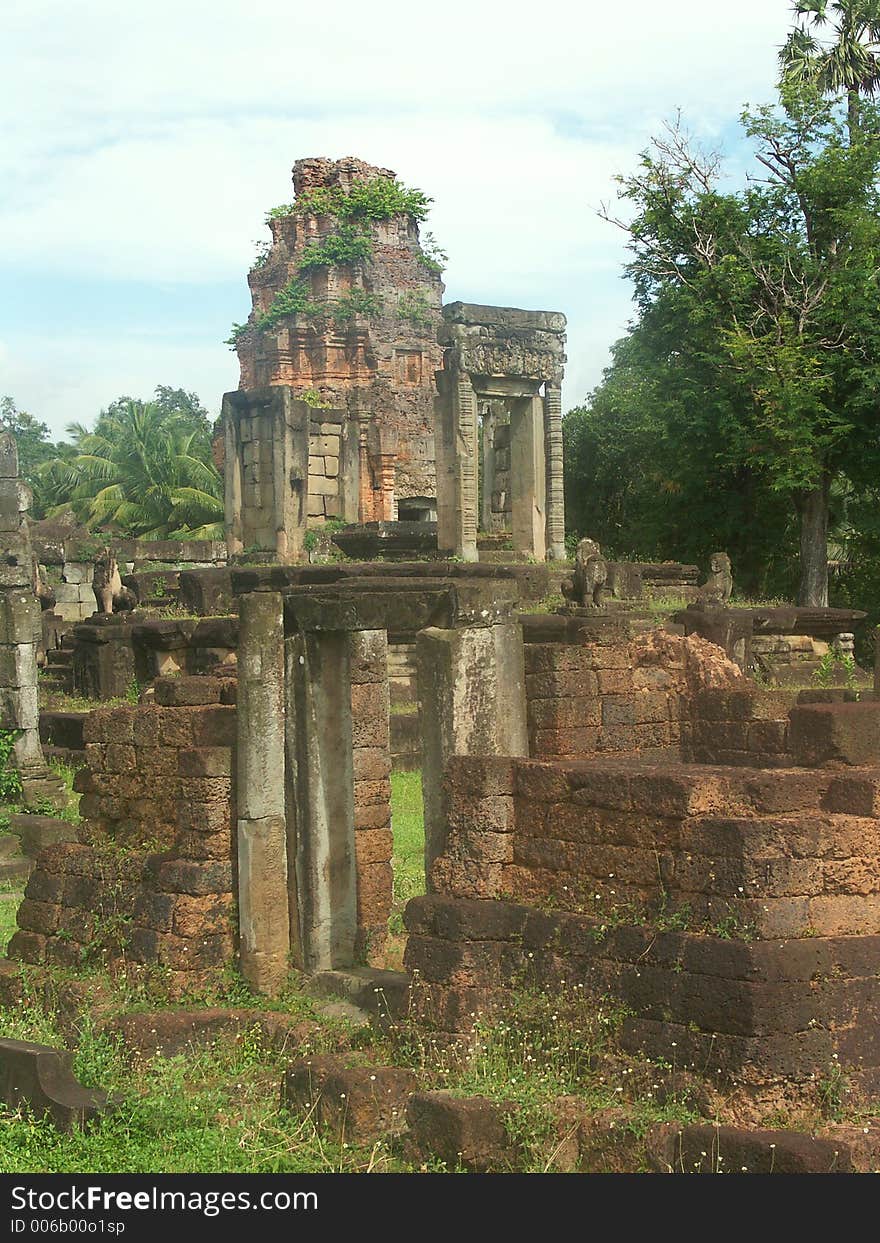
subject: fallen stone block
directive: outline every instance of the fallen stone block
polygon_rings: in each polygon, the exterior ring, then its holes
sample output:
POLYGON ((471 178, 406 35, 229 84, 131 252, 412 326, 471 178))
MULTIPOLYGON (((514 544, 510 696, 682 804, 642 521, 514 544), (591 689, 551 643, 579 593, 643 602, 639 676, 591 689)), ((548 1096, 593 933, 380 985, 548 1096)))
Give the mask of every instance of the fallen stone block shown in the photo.
POLYGON ((339 1057, 324 1055, 295 1063, 286 1072, 281 1088, 281 1102, 293 1110, 312 1111, 316 1123, 339 1139, 369 1140, 401 1133, 405 1127, 407 1101, 418 1086, 418 1078, 415 1072, 407 1069, 366 1065, 351 1065, 339 1057))
POLYGON ((103 1113, 108 1107, 108 1095, 103 1091, 83 1088, 71 1073, 69 1055, 48 1046, 22 1041, 0 1039, 0 1099, 12 1110, 26 1104, 36 1115, 48 1115, 60 1130, 68 1131, 103 1113))
POLYGON ((650 1131, 647 1142, 648 1160, 655 1173, 756 1173, 760 1174, 779 1173, 850 1173, 876 1167, 880 1144, 874 1141, 869 1152, 865 1149, 864 1129, 848 1128, 838 1128, 836 1134, 829 1136, 815 1136, 802 1132, 761 1130, 703 1124, 682 1127, 671 1124, 659 1124, 650 1131))
POLYGON ((480 1173, 515 1170, 521 1151, 519 1143, 511 1137, 505 1121, 518 1107, 509 1102, 495 1102, 483 1097, 460 1098, 446 1091, 416 1093, 410 1099, 406 1113, 414 1155, 422 1159, 440 1159, 450 1171, 459 1169, 480 1173))

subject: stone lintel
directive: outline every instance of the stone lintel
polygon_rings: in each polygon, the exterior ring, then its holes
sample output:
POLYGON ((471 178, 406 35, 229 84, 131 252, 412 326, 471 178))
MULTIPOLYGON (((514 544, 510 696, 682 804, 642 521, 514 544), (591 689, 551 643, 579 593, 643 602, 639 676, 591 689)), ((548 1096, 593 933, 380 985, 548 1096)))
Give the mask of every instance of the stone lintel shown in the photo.
POLYGON ((447 323, 471 326, 486 326, 496 328, 537 331, 564 334, 567 322, 565 315, 559 312, 474 304, 457 301, 443 307, 443 318, 447 323))

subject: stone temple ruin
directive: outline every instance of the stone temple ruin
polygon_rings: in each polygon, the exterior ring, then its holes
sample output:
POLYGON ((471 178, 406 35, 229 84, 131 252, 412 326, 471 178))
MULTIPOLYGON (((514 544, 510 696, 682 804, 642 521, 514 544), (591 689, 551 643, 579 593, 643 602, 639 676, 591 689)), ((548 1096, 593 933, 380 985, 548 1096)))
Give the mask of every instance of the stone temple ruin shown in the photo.
MULTIPOLYGON (((738 1144, 766 1145, 754 1125, 774 1109, 814 1104, 831 1065, 844 1070, 853 1098, 871 1108, 880 1083, 877 1011, 880 1006, 880 657, 873 686, 814 686, 811 672, 831 652, 846 654, 864 615, 854 611, 731 608, 729 561, 718 553, 705 583, 697 566, 608 562, 593 542, 564 566, 560 409, 565 320, 561 315, 455 303, 441 310, 439 281, 424 278, 431 331, 354 320, 343 328, 291 317, 276 333, 247 333, 239 342, 243 388, 223 399, 229 562, 201 548, 201 567, 131 574, 139 611, 64 623, 44 614, 48 666, 99 701, 140 683, 140 702, 97 708, 76 722, 45 713, 44 744, 83 761, 77 779, 83 822, 76 837, 36 852, 9 957, 35 966, 77 965, 96 953, 164 971, 181 997, 235 965, 255 992, 276 996, 294 971, 341 989, 380 987, 438 1040, 466 1042, 477 1015, 499 1011, 522 984, 560 995, 575 983, 598 1006, 609 999, 624 1013, 618 1041, 627 1054, 682 1067, 701 1087, 705 1119, 721 1107, 740 1124, 738 1144), (391 797, 395 712, 401 696, 412 698, 425 806, 425 894, 408 902, 404 975, 381 970, 393 892, 391 797), (336 515, 360 524, 363 539, 417 497, 438 514, 432 549, 421 558, 309 562, 305 534, 336 515), (187 616, 149 619, 151 597, 181 602, 187 616), (685 607, 661 617, 651 598, 672 592, 685 607), (511 535, 505 558, 480 535, 511 535), (307 383, 330 403, 315 406, 301 396, 307 383), (568 602, 551 612, 538 603, 564 592, 568 602)), ((415 281, 418 237, 408 221, 383 224, 372 269, 314 276, 316 302, 371 280, 387 300, 415 281)), ((250 278, 256 307, 266 308, 322 220, 309 215, 272 221, 273 250, 250 278)), ((412 1135, 452 1104, 439 1093, 420 1095, 409 1071, 376 1069, 399 1082, 412 1135)), ((385 172, 353 162, 300 161, 296 190, 385 172)), ((845 1169, 877 1162, 843 1127, 833 1139, 845 1169)), ((707 1122, 677 1131, 679 1150, 706 1143, 707 1122)), ((2 533, 8 549, 20 547, 22 500, 2 533)), ((302 1087, 292 1070, 284 1091, 294 1100, 302 1087)))
MULTIPOLYGON (((478 534, 510 533, 514 551, 539 560, 564 557, 564 506, 562 488, 561 386, 564 366, 565 317, 558 313, 455 303, 441 308, 443 282, 420 246, 417 222, 404 212, 370 225, 370 261, 357 264, 317 265, 308 258, 335 228, 325 209, 326 195, 350 190, 353 182, 394 181, 392 172, 351 160, 300 160, 294 167, 295 200, 288 214, 271 219, 272 246, 249 275, 254 312, 235 340, 242 371, 240 389, 223 398, 224 450, 229 553, 266 552, 286 563, 300 560, 307 530, 331 523, 438 523, 434 549, 476 561, 478 534), (281 315, 274 310, 293 288, 300 308, 281 315)), ((419 530, 410 528, 405 535, 420 550, 419 530)))

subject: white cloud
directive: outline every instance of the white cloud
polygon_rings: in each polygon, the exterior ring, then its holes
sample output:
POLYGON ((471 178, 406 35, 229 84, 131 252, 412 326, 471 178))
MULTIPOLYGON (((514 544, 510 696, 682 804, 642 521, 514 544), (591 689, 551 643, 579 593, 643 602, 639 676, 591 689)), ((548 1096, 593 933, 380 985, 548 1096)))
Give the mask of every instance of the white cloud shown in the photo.
MULTIPOLYGON (((741 4, 633 0, 625 9, 563 0, 543 11, 507 3, 413 5, 411 0, 380 0, 368 6, 348 0, 321 9, 281 0, 189 0, 123 8, 109 0, 33 0, 8 16, 0 57, 4 143, 0 156, 0 223, 7 285, 36 274, 104 280, 111 308, 116 281, 211 284, 241 280, 241 299, 228 316, 242 319, 248 306, 245 275, 267 206, 290 198, 290 165, 302 155, 355 155, 391 167, 437 200, 430 226, 449 253, 448 296, 553 307, 570 314, 569 391, 574 401, 596 379, 603 354, 628 317, 626 289, 616 280, 623 254, 620 237, 592 211, 665 117, 681 104, 694 127, 712 138, 734 119, 743 101, 770 97, 776 52, 789 24, 789 0, 741 0, 741 4)), ((70 408, 82 419, 119 391, 147 391, 163 381, 198 388, 211 406, 234 379, 234 361, 220 342, 184 346, 158 329, 154 340, 118 336, 93 343, 84 323, 78 348, 62 344, 77 381, 57 366, 50 310, 4 330, 9 352, 0 383, 46 419, 48 406, 70 408), (89 376, 76 363, 81 348, 89 376)))

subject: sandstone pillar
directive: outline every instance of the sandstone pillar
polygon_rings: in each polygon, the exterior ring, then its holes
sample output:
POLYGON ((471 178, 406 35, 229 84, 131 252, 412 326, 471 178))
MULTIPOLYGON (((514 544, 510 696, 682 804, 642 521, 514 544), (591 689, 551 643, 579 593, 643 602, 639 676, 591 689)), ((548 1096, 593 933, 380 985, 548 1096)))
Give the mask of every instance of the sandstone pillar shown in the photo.
POLYGON ((27 516, 31 500, 31 491, 19 477, 18 451, 14 436, 6 430, 0 434, 0 600, 0 728, 18 732, 14 744, 15 766, 21 778, 24 801, 31 806, 45 799, 64 807, 66 796, 60 782, 50 776, 40 744, 37 677, 37 638, 41 630, 41 608, 34 591, 34 565, 27 516))
POLYGON ((373 522, 374 493, 367 438, 370 416, 360 416, 358 420, 359 487, 359 501, 357 522, 364 523, 373 522))
POLYGON ((357 924, 357 880, 355 859, 350 636, 342 632, 300 632, 287 639, 287 686, 286 725, 288 848, 295 861, 295 878, 290 904, 298 925, 297 964, 309 972, 349 966, 354 962, 357 924))
POLYGON ((559 386, 548 383, 545 387, 544 402, 545 453, 546 463, 546 531, 547 555, 550 560, 560 561, 565 559, 564 477, 561 390, 559 386))
POLYGON ((304 402, 293 399, 292 390, 286 387, 281 390, 281 398, 272 404, 273 427, 272 434, 273 490, 275 525, 275 549, 279 562, 294 563, 304 560, 309 470, 310 408, 304 402))
POLYGON ((427 628, 417 635, 417 659, 421 703, 422 771, 426 837, 425 858, 429 890, 431 864, 445 849, 447 830, 443 782, 448 759, 455 754, 479 756, 528 756, 528 745, 522 629, 515 621, 495 625, 454 630, 427 628))
POLYGON ((224 499, 227 554, 230 559, 244 550, 242 520, 242 465, 238 426, 234 419, 224 410, 224 499))
POLYGON ((255 593, 241 598, 238 667, 238 708, 237 715, 238 891, 241 967, 244 977, 255 992, 274 994, 280 991, 287 977, 290 940, 288 905, 288 866, 285 815, 284 710, 284 645, 282 597, 275 593, 255 593))
POLYGON ((386 940, 392 897, 393 880, 391 863, 393 848, 391 817, 390 695, 388 676, 388 633, 384 630, 352 631, 350 637, 354 812, 354 839, 357 868, 357 919, 356 952, 358 960, 378 961, 386 940))
POLYGON ((495 436, 496 412, 492 403, 487 403, 484 410, 481 432, 482 474, 482 494, 480 500, 480 525, 482 530, 487 533, 492 531, 492 495, 495 488, 496 467, 495 454, 495 436))
MULTIPOLYGON (((443 376, 441 391, 437 404, 439 438, 437 444, 438 547, 466 561, 477 561, 478 497, 478 465, 477 398, 469 376, 458 370, 452 377, 443 376)), ((438 384, 442 374, 438 372, 438 384)))
POLYGON ((514 550, 542 562, 546 556, 546 529, 544 431, 543 398, 535 396, 511 400, 511 449, 510 486, 512 510, 512 526, 514 550))

